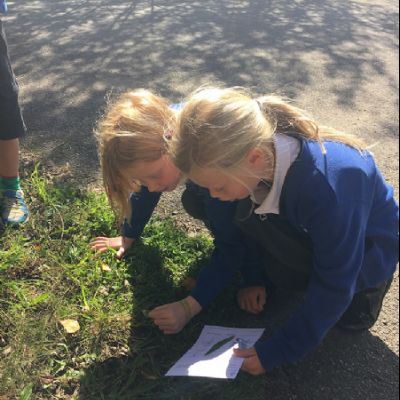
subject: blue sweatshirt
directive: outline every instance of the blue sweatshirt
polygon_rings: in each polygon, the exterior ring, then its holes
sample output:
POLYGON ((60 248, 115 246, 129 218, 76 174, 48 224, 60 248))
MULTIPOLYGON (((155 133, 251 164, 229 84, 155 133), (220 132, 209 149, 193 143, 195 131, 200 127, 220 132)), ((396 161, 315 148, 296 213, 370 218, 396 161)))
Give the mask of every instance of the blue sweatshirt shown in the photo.
MULTIPOLYGON (((202 269, 197 279, 196 285, 191 294, 203 308, 209 305, 214 299, 232 280, 236 272, 240 270, 243 280, 242 287, 257 286, 265 285, 262 262, 262 249, 256 244, 246 237, 234 223, 234 218, 237 202, 224 202, 212 198, 207 190, 189 182, 186 185, 186 189, 203 195, 206 213, 214 238, 214 250, 207 266, 202 269)), ((138 239, 141 235, 145 226, 149 220, 161 196, 161 193, 151 192, 143 186, 139 193, 133 193, 130 198, 132 213, 131 220, 123 222, 123 236, 138 239)))
POLYGON ((0 0, 0 13, 4 13, 4 15, 7 11, 7 5, 6 0, 0 0))
POLYGON ((399 215, 398 208, 393 196, 393 189, 385 182, 370 153, 363 154, 343 144, 331 142, 326 142, 327 155, 322 154, 319 144, 311 141, 303 141, 300 154, 287 173, 280 199, 280 212, 294 227, 309 234, 313 245, 313 267, 310 281, 303 301, 290 320, 267 341, 261 341, 256 344, 256 351, 265 369, 269 371, 280 365, 297 361, 321 342, 326 334, 336 323, 350 304, 355 293, 364 289, 374 287, 393 276, 398 260, 399 249, 398 226, 399 215))
MULTIPOLYGON (((240 270, 242 278, 242 287, 263 286, 265 282, 262 264, 262 249, 241 233, 240 229, 234 224, 234 218, 237 202, 224 202, 211 198, 208 191, 190 182, 186 182, 186 189, 202 195, 208 221, 214 236, 214 249, 209 263, 199 274, 196 285, 191 294, 203 308, 209 305, 214 299, 231 281, 236 272, 240 270)), ((130 200, 132 213, 131 220, 124 222, 122 231, 125 237, 138 239, 142 233, 160 199, 162 193, 150 192, 146 187, 142 187, 140 193, 132 193, 130 200)), ((169 108, 178 111, 182 109, 184 103, 172 103, 169 108)))

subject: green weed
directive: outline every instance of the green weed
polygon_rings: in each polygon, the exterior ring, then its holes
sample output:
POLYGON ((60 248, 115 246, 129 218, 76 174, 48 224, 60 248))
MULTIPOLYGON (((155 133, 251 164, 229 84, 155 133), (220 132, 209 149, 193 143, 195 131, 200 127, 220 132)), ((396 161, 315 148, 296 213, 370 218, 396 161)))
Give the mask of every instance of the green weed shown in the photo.
POLYGON ((196 318, 178 335, 164 337, 141 312, 188 295, 181 283, 186 276, 195 276, 212 250, 212 242, 208 236, 189 237, 186 233, 177 229, 171 221, 153 219, 144 232, 143 238, 123 261, 118 261, 112 251, 96 258, 88 246, 90 239, 98 235, 116 235, 118 230, 105 196, 52 184, 41 176, 40 168, 36 167, 29 178, 24 181, 31 214, 29 223, 19 230, 6 229, 0 239, 0 398, 12 399, 202 399, 213 395, 220 399, 245 398, 251 385, 257 382, 257 389, 252 388, 253 393, 263 393, 259 379, 242 376, 235 382, 225 382, 206 380, 164 378, 165 371, 193 344, 205 322, 214 323, 234 322, 226 316, 238 313, 232 301, 233 293, 225 294, 206 312, 196 318), (68 334, 59 322, 66 319, 78 321, 80 328, 76 333, 68 334))

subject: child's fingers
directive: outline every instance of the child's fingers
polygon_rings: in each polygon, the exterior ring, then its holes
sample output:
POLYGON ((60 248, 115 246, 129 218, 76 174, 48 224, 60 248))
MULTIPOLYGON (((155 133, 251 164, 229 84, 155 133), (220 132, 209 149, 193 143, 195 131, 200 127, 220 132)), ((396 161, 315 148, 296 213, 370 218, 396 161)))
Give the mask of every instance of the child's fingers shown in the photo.
POLYGON ((103 251, 103 252, 109 249, 110 247, 103 243, 98 243, 90 246, 91 250, 96 251, 94 252, 103 251))
POLYGON ((266 371, 261 364, 257 355, 254 356, 250 357, 249 357, 245 359, 242 365, 241 370, 242 370, 250 374, 255 376, 260 375, 265 373, 266 371))
POLYGON ((125 253, 125 251, 126 251, 124 247, 122 247, 118 250, 117 254, 117 258, 119 258, 119 259, 123 257, 125 253))
POLYGON ((172 326, 172 321, 170 319, 166 318, 160 318, 162 319, 157 319, 153 320, 154 324, 160 327, 164 326, 165 327, 172 326))
POLYGON ((253 308, 254 310, 253 303, 252 299, 248 298, 245 303, 245 310, 248 312, 253 313, 253 308))
POLYGON ((154 319, 160 316, 161 314, 162 316, 162 310, 158 310, 160 309, 158 307, 154 309, 149 312, 148 316, 153 319, 154 319))
POLYGON ((234 351, 235 356, 243 358, 253 357, 251 356, 257 355, 256 351, 254 348, 246 349, 242 349, 236 348, 232 351, 234 351))
POLYGON ((96 238, 90 242, 90 246, 95 249, 98 248, 113 249, 117 250, 123 247, 126 249, 132 244, 127 243, 126 247, 122 245, 122 240, 120 237, 112 238, 103 237, 99 237, 97 238, 96 238))
POLYGON ((106 247, 99 246, 95 247, 92 247, 92 250, 95 251, 96 255, 102 254, 102 253, 106 252, 108 248, 106 247))
POLYGON ((250 309, 251 307, 249 299, 249 296, 242 293, 238 296, 238 299, 239 307, 243 310, 247 312, 251 312, 250 309))
POLYGON ((102 248, 99 248, 97 251, 98 254, 101 254, 107 251, 109 249, 105 247, 102 248))
POLYGON ((259 313, 263 311, 266 300, 265 290, 260 290, 252 299, 252 307, 253 313, 259 313))
POLYGON ((90 242, 91 247, 92 246, 101 245, 107 245, 108 241, 106 238, 96 238, 96 239, 90 242))
POLYGON ((162 332, 163 330, 163 333, 175 333, 178 331, 176 325, 170 321, 166 320, 168 321, 158 321, 158 323, 155 322, 155 323, 162 332))
POLYGON ((107 250, 107 247, 103 245, 99 244, 91 246, 91 248, 92 250, 97 252, 99 251, 103 251, 107 250))
POLYGON ((254 313, 252 314, 258 313, 257 308, 257 298, 253 296, 249 297, 247 297, 245 303, 245 309, 247 312, 254 313))
POLYGON ((104 241, 93 241, 95 242, 91 242, 90 245, 91 247, 104 246, 106 245, 106 242, 104 241))
POLYGON ((180 329, 174 324, 166 324, 164 325, 160 325, 158 326, 161 331, 165 334, 174 334, 180 331, 180 329))
POLYGON ((102 246, 100 247, 106 246, 107 242, 103 241, 94 241, 96 242, 91 242, 90 245, 92 247, 97 247, 102 246))
POLYGON ((161 306, 154 309, 149 312, 149 317, 153 319, 164 319, 168 318, 168 314, 166 312, 166 308, 163 306, 161 306))
POLYGON ((259 293, 255 300, 256 300, 254 305, 256 313, 259 313, 263 311, 266 303, 266 298, 265 291, 263 291, 259 293))
POLYGON ((160 329, 165 328, 170 328, 175 327, 176 323, 176 318, 173 318, 169 313, 157 312, 150 312, 148 315, 153 321, 156 325, 160 327, 160 329))
POLYGON ((131 238, 123 238, 122 244, 118 251, 117 256, 118 258, 122 258, 125 254, 132 246, 135 240, 131 238))
POLYGON ((241 300, 240 304, 240 308, 245 311, 250 313, 254 313, 255 311, 254 307, 250 299, 246 298, 247 299, 241 300))
POLYGON ((259 302, 260 311, 262 311, 263 310, 266 303, 266 292, 264 291, 260 294, 259 299, 259 300, 258 304, 259 302))
POLYGON ((255 314, 262 312, 266 301, 265 288, 261 287, 252 287, 250 288, 242 289, 238 295, 238 301, 239 307, 247 312, 255 314))

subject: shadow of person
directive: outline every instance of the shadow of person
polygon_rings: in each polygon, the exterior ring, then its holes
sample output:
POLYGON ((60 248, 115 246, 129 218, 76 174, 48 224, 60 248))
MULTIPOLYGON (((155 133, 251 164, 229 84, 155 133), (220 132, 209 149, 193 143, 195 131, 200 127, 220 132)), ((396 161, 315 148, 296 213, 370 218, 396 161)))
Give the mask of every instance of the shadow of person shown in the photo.
MULTIPOLYGON (((281 367, 266 375, 264 382, 264 398, 276 399, 335 400, 353 400, 398 399, 399 381, 398 371, 399 363, 398 354, 373 331, 381 332, 381 328, 374 328, 370 331, 354 332, 347 332, 334 327, 316 349, 296 364, 281 367)), ((291 316, 293 311, 301 301, 301 296, 278 291, 270 301, 269 307, 262 317, 266 331, 266 337, 271 336, 291 316)))
POLYGON ((291 314, 301 300, 300 296, 277 291, 268 301, 268 306, 264 312, 257 316, 250 315, 238 310, 237 305, 225 297, 219 297, 210 309, 205 311, 178 335, 166 336, 159 332, 146 320, 136 322, 131 337, 131 352, 129 356, 113 357, 101 363, 97 363, 87 370, 81 382, 80 400, 103 399, 133 400, 174 399, 204 400, 212 396, 218 399, 239 398, 245 396, 246 400, 272 399, 277 400, 297 399, 310 400, 374 400, 378 399, 393 400, 398 398, 398 356, 381 338, 368 331, 355 334, 350 334, 333 328, 319 347, 297 364, 278 368, 265 376, 254 377, 241 372, 235 380, 215 380, 204 378, 164 378, 163 376, 176 360, 158 352, 165 353, 168 348, 175 350, 181 347, 181 356, 193 344, 204 324, 216 324, 224 326, 251 327, 266 327, 266 337, 271 336, 291 314))
MULTIPOLYGON (((130 336, 128 341, 129 349, 118 354, 108 354, 108 358, 101 362, 97 362, 84 371, 84 375, 81 379, 80 399, 97 399, 101 398, 114 399, 133 399, 140 398, 151 389, 160 385, 161 381, 160 377, 171 361, 166 355, 168 347, 173 343, 174 349, 192 341, 191 331, 177 335, 167 337, 159 330, 147 316, 147 311, 157 306, 175 301, 187 295, 187 289, 174 283, 172 275, 165 266, 166 261, 163 255, 163 249, 153 245, 149 245, 139 241, 128 254, 126 259, 129 264, 129 283, 132 289, 131 319, 130 336), (163 355, 157 354, 157 348, 163 355)), ((204 260, 197 260, 188 268, 191 275, 204 264, 204 260)))
POLYGON ((398 355, 380 338, 368 331, 357 333, 347 333, 334 328, 327 336, 322 344, 318 347, 316 351, 297 364, 279 369, 267 377, 265 391, 265 395, 271 398, 278 399, 297 398, 295 399, 324 400, 332 399, 339 400, 366 400, 381 399, 390 400, 398 399, 398 355))
POLYGON ((1 218, 0 219, 0 238, 4 235, 6 228, 1 218))

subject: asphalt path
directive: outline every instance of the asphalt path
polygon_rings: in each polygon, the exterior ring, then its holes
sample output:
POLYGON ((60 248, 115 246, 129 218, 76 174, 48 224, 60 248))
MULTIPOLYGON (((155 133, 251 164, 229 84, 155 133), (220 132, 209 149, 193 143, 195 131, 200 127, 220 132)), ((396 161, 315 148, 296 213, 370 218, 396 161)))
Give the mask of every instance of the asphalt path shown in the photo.
MULTIPOLYGON (((69 167, 72 178, 85 184, 98 182, 98 163, 92 131, 108 97, 129 89, 141 87, 152 89, 174 101, 180 101, 192 90, 202 84, 217 83, 227 86, 246 86, 260 93, 274 92, 288 96, 310 111, 322 122, 361 136, 375 146, 373 150, 384 175, 395 188, 398 197, 399 72, 398 55, 398 4, 392 1, 278 0, 201 0, 174 1, 170 0, 138 1, 116 0, 19 0, 10 2, 10 14, 4 19, 14 66, 21 88, 21 98, 29 134, 23 145, 25 157, 41 162, 55 169, 69 167)), ((393 400, 398 398, 398 278, 387 296, 380 320, 371 331, 356 338, 332 331, 320 348, 299 364, 267 377, 265 399, 316 399, 393 400)))

